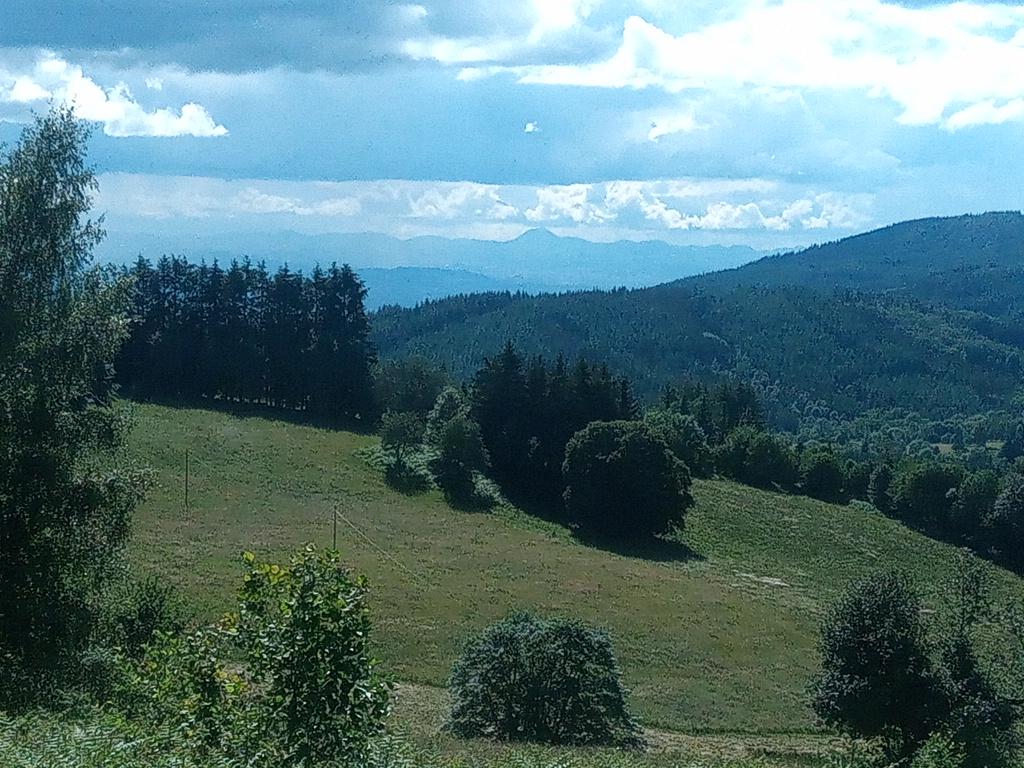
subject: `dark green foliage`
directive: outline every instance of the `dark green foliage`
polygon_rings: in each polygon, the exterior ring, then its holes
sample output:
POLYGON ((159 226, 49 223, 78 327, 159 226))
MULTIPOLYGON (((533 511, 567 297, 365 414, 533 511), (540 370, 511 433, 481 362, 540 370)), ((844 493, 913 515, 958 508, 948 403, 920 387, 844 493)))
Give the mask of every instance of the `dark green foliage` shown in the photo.
POLYGON ((652 434, 641 421, 593 422, 574 435, 567 445, 563 471, 566 485, 564 496, 567 521, 583 535, 604 539, 626 541, 642 539, 683 527, 685 511, 694 503, 690 494, 691 477, 688 470, 663 441, 652 434))
MULTIPOLYGON (((654 398, 666 384, 684 378, 712 383, 728 377, 764 386, 766 414, 775 426, 796 429, 783 419, 820 418, 812 406, 822 403, 836 419, 853 417, 866 410, 913 407, 933 420, 1008 408, 1024 374, 1024 339, 1007 321, 981 318, 941 306, 922 304, 901 294, 832 293, 832 289, 750 285, 713 291, 701 289, 701 279, 633 291, 591 292, 532 297, 495 294, 454 297, 407 310, 387 309, 374 316, 374 340, 387 358, 419 353, 449 368, 455 376, 470 377, 483 355, 511 337, 524 356, 541 355, 548 359, 582 350, 631 379, 640 395, 654 398)), ((710 439, 717 439, 698 416, 710 439)))
POLYGON ((1000 452, 1003 457, 1010 461, 1014 461, 1024 455, 1024 423, 1018 423, 1010 434, 1006 438, 1000 452))
POLYGON ((993 547, 1006 562, 1018 564, 1024 561, 1024 473, 1012 472, 1007 480, 1005 486, 994 503, 990 523, 993 547))
POLYGON ((640 746, 640 731, 628 711, 620 671, 608 634, 577 621, 536 618, 528 614, 516 614, 492 626, 471 642, 453 668, 449 684, 453 699, 449 728, 461 737, 485 737, 505 741, 527 741, 567 745, 601 745, 640 746))
POLYGON ((886 463, 881 463, 874 468, 869 479, 868 492, 868 501, 881 512, 887 514, 892 511, 892 491, 893 474, 892 467, 886 463))
POLYGON ((438 455, 432 460, 430 465, 436 481, 448 501, 456 506, 465 507, 477 506, 476 489, 476 476, 487 468, 488 454, 483 442, 480 429, 476 422, 464 416, 455 416, 444 425, 437 440, 438 455))
POLYGON ((715 464, 717 469, 724 474, 747 484, 767 488, 773 487, 790 488, 797 484, 798 468, 795 455, 789 445, 780 438, 753 426, 740 426, 729 434, 725 442, 715 450, 715 464))
POLYGON ((398 412, 388 411, 381 418, 380 432, 382 449, 390 453, 394 464, 404 466, 406 455, 411 451, 422 444, 425 432, 425 425, 421 416, 414 412, 398 412))
POLYGON ((820 645, 822 671, 812 685, 812 706, 825 724, 859 737, 883 740, 892 756, 905 756, 930 733, 942 712, 939 684, 928 654, 924 627, 920 615, 921 603, 916 591, 904 578, 892 572, 883 572, 852 583, 829 612, 823 624, 820 645))
MULTIPOLYGON (((955 577, 950 588, 952 612, 941 643, 940 663, 943 709, 943 731, 965 749, 964 765, 970 768, 998 768, 1009 764, 1017 742, 1015 731, 1019 716, 1015 703, 996 685, 994 676, 983 665, 976 652, 974 639, 979 627, 992 616, 990 571, 986 570, 969 551, 961 550, 958 555, 955 577)), ((998 667, 1007 668, 1006 659, 997 662, 998 667)))
MULTIPOLYGON (((118 377, 128 391, 137 396, 188 399, 206 398, 265 405, 308 412, 319 419, 334 421, 374 418, 377 412, 372 371, 377 355, 368 340, 369 321, 363 305, 366 291, 358 277, 348 266, 315 269, 308 278, 283 266, 272 277, 263 265, 233 262, 226 272, 217 265, 194 265, 181 258, 162 257, 154 267, 142 259, 127 273, 134 278, 135 292, 131 336, 117 363, 118 377)), ((393 399, 399 397, 398 387, 412 385, 407 380, 386 394, 393 399)), ((401 396, 416 401, 415 394, 405 391, 401 396)), ((429 389, 429 381, 417 385, 429 389)))
POLYGON ((97 224, 86 220, 96 182, 84 156, 88 130, 65 108, 39 118, 27 128, 17 146, 0 159, 0 636, 0 706, 10 710, 49 702, 66 688, 82 681, 82 656, 93 637, 102 590, 119 571, 114 566, 128 533, 131 514, 143 487, 143 475, 126 467, 119 453, 128 421, 112 401, 111 365, 125 337, 129 287, 106 271, 88 270, 92 248, 103 235, 97 224))
POLYGON ((116 648, 130 659, 137 660, 142 658, 147 648, 162 634, 178 634, 185 626, 185 609, 173 587, 153 575, 143 579, 126 581, 113 591, 107 600, 108 607, 102 630, 104 642, 116 648))
POLYGON ((949 531, 956 498, 956 491, 963 479, 964 473, 961 468, 951 464, 929 461, 908 463, 895 474, 892 486, 892 498, 893 510, 897 517, 909 524, 931 532, 941 534, 949 531))
POLYGON ((672 451, 694 474, 707 475, 710 469, 710 451, 704 431, 694 417, 672 409, 657 408, 646 411, 642 420, 651 433, 666 443, 672 451))
POLYGON ((425 417, 434 405, 438 396, 451 380, 447 372, 422 357, 414 357, 409 359, 380 361, 374 369, 373 376, 376 400, 380 409, 384 411, 413 412, 425 417))
POLYGON ((843 464, 843 487, 846 498, 868 501, 870 480, 873 470, 870 463, 850 459, 843 464))
POLYGON ((828 501, 835 501, 842 497, 844 486, 844 474, 842 465, 830 447, 819 446, 804 451, 800 458, 800 482, 803 493, 812 497, 828 501))
POLYGON ((508 342, 499 355, 486 359, 474 378, 471 390, 472 414, 479 424, 494 475, 508 493, 531 504, 538 504, 550 512, 560 509, 563 489, 562 468, 566 445, 573 434, 591 422, 636 418, 638 411, 628 382, 611 374, 607 366, 594 366, 581 357, 570 368, 563 357, 558 357, 552 366, 538 356, 526 362, 514 345, 508 342))
POLYGON ((1000 491, 1001 482, 999 474, 990 469, 967 473, 957 490, 950 523, 951 534, 961 542, 972 544, 980 549, 988 549, 992 544, 992 518, 995 502, 1000 491))

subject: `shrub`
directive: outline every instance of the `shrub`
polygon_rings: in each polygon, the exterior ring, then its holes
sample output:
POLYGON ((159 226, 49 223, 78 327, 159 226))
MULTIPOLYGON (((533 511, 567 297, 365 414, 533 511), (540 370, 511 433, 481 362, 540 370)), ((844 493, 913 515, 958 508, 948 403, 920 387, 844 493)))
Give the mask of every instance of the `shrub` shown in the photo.
POLYGON ((933 530, 946 530, 950 524, 957 490, 963 478, 963 470, 957 466, 931 461, 909 465, 899 472, 894 479, 892 490, 893 507, 897 515, 909 524, 933 530))
POLYGON ((796 459, 790 447, 780 439, 754 426, 744 425, 733 430, 716 452, 715 466, 724 474, 746 484, 766 488, 776 485, 786 489, 796 484, 799 474, 796 459))
POLYGON ((488 459, 478 424, 467 417, 457 416, 446 423, 441 431, 437 446, 438 454, 431 462, 431 470, 448 503, 459 506, 473 506, 476 494, 475 476, 486 468, 488 459))
POLYGON ((685 512, 694 503, 690 494, 691 478, 686 466, 676 458, 663 441, 655 437, 642 423, 626 421, 594 422, 575 434, 567 445, 563 473, 566 485, 564 500, 568 521, 581 533, 598 537, 633 540, 662 533, 683 524, 685 512))
POLYGON ((963 748, 944 733, 937 733, 929 737, 914 755, 910 768, 963 768, 966 764, 965 754, 963 748))
POLYGON ((806 494, 812 497, 828 501, 834 501, 841 497, 844 484, 844 476, 843 469, 834 453, 830 448, 822 447, 817 447, 807 450, 800 458, 800 474, 802 490, 806 494))
POLYGON ((604 745, 637 746, 640 742, 639 729, 628 711, 620 671, 608 634, 577 621, 537 618, 527 614, 516 614, 489 628, 471 642, 453 669, 449 684, 453 699, 449 728, 458 736, 572 745, 604 745))
POLYGON ((250 552, 245 558, 249 568, 242 588, 237 632, 257 694, 258 730, 281 749, 283 765, 306 765, 316 760, 336 759, 346 764, 357 764, 365 758, 370 738, 378 733, 389 710, 389 687, 379 679, 369 648, 370 623, 366 597, 366 581, 361 577, 351 578, 336 552, 319 553, 311 546, 293 558, 287 568, 256 562, 250 552))
POLYGON ((883 572, 852 583, 828 614, 823 624, 820 647, 822 669, 812 686, 812 706, 823 722, 856 737, 882 739, 889 754, 904 757, 928 735, 941 711, 941 694, 937 678, 929 658, 918 595, 904 578, 894 572, 883 572))
POLYGON ((249 569, 240 595, 240 611, 217 626, 178 635, 159 633, 140 664, 126 664, 125 680, 114 701, 130 719, 145 722, 196 747, 197 754, 214 753, 254 766, 306 766, 322 762, 359 765, 364 762, 371 739, 380 732, 389 706, 389 687, 379 679, 368 648, 370 628, 364 579, 350 577, 335 552, 320 553, 309 546, 285 567, 257 562, 251 554, 244 556, 249 569))

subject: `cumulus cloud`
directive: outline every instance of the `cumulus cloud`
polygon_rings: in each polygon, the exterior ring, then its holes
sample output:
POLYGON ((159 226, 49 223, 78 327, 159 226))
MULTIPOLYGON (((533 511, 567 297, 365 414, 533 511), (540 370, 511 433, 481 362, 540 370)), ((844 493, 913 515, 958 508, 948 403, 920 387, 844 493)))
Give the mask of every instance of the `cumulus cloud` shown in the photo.
POLYGON ((536 190, 537 205, 525 211, 525 215, 528 221, 537 223, 568 220, 578 224, 599 224, 613 220, 617 214, 589 199, 594 186, 587 184, 567 185, 543 187, 536 190))
POLYGON ((524 133, 530 134, 540 132, 540 128, 537 122, 530 121, 526 123, 524 129, 524 133))
POLYGON ((110 214, 113 219, 137 218, 225 220, 277 221, 284 226, 307 226, 348 231, 379 231, 405 236, 427 233, 447 233, 450 237, 495 230, 511 237, 530 227, 571 228, 594 239, 613 239, 630 232, 651 236, 698 232, 792 235, 833 231, 839 234, 867 224, 871 197, 789 187, 759 179, 734 180, 724 179, 618 180, 593 184, 542 186, 394 180, 327 182, 228 180, 199 177, 166 177, 106 174, 101 177, 98 210, 110 214))
MULTIPOLYGON (((894 101, 902 110, 899 121, 909 125, 943 125, 951 130, 1021 118, 1024 93, 1024 8, 1006 4, 953 3, 910 8, 874 0, 853 0, 847 3, 795 0, 768 3, 750 0, 730 18, 676 35, 636 15, 625 20, 618 49, 611 56, 592 63, 542 64, 513 67, 494 67, 462 77, 484 76, 502 71, 513 71, 522 83, 611 88, 660 88, 672 93, 693 89, 764 88, 824 90, 855 90, 894 101)), ((668 120, 651 126, 652 140, 673 131, 668 120)), ((690 124, 685 116, 677 118, 675 125, 685 131, 690 124)))
MULTIPOLYGON (((53 55, 46 55, 36 61, 30 72, 13 72, 0 67, 0 102, 33 106, 43 105, 49 101, 70 105, 79 117, 102 124, 104 133, 117 137, 141 136, 162 137, 188 136, 205 137, 225 136, 228 132, 225 127, 217 123, 202 105, 189 102, 177 109, 169 108, 145 109, 133 96, 128 86, 122 82, 106 89, 86 75, 81 67, 53 55)), ((160 87, 147 81, 149 87, 156 90, 160 87)))
POLYGON ((299 198, 266 193, 252 187, 248 187, 233 198, 228 204, 228 209, 243 213, 277 213, 294 214, 300 216, 351 217, 362 213, 362 204, 358 198, 352 197, 329 198, 313 202, 305 202, 299 198))

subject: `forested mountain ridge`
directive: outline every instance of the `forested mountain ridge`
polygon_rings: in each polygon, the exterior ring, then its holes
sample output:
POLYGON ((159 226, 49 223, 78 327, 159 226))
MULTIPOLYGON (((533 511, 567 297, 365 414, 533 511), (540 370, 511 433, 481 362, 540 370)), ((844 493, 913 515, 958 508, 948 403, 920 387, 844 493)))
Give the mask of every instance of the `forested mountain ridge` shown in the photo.
POLYGON ((770 256, 746 266, 638 290, 580 292, 558 296, 525 297, 499 293, 456 297, 408 310, 386 310, 373 317, 374 339, 384 357, 417 354, 442 362, 460 376, 473 371, 484 356, 510 337, 528 354, 582 354, 602 360, 634 381, 638 394, 650 396, 666 383, 683 378, 712 379, 730 377, 756 383, 783 423, 808 408, 832 410, 839 416, 851 416, 873 408, 903 408, 942 417, 1005 408, 1019 388, 1024 368, 1024 328, 1018 320, 1024 303, 1024 216, 1018 213, 987 214, 911 221, 798 252, 770 256))
POLYGON ((870 292, 898 292, 924 301, 1001 316, 1019 317, 1024 305, 1024 216, 1019 212, 992 212, 983 214, 927 218, 899 223, 852 237, 799 251, 772 255, 741 267, 687 279, 707 289, 728 289, 743 285, 798 285, 821 290, 848 289, 870 292))
POLYGON ((975 412, 1003 406, 1018 388, 1024 368, 1024 347, 1006 334, 988 332, 988 325, 1005 330, 1000 322, 954 310, 937 310, 905 297, 844 293, 827 294, 800 287, 744 287, 720 293, 705 291, 687 282, 634 291, 590 292, 534 297, 504 294, 483 294, 430 302, 414 310, 386 310, 373 316, 373 337, 383 356, 421 355, 442 362, 458 375, 467 375, 508 337, 529 355, 581 354, 603 361, 632 380, 639 394, 651 396, 667 382, 688 378, 707 380, 728 377, 759 383, 764 398, 782 403, 793 412, 820 402, 846 416, 872 408, 904 407, 939 414, 975 412))

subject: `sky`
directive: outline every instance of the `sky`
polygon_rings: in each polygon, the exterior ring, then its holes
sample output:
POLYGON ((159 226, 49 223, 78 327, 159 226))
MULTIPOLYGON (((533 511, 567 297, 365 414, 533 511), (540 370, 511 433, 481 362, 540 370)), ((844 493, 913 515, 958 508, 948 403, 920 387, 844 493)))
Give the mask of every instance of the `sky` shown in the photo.
POLYGON ((12 144, 31 115, 66 102, 95 127, 89 153, 100 179, 95 209, 105 214, 108 230, 158 233, 258 231, 353 232, 508 239, 536 226, 593 240, 641 239, 779 247, 829 240, 908 218, 1024 208, 1024 6, 976 1, 952 3, 810 0, 422 0, 414 3, 306 0, 4 0, 0 5, 0 140, 12 144))

